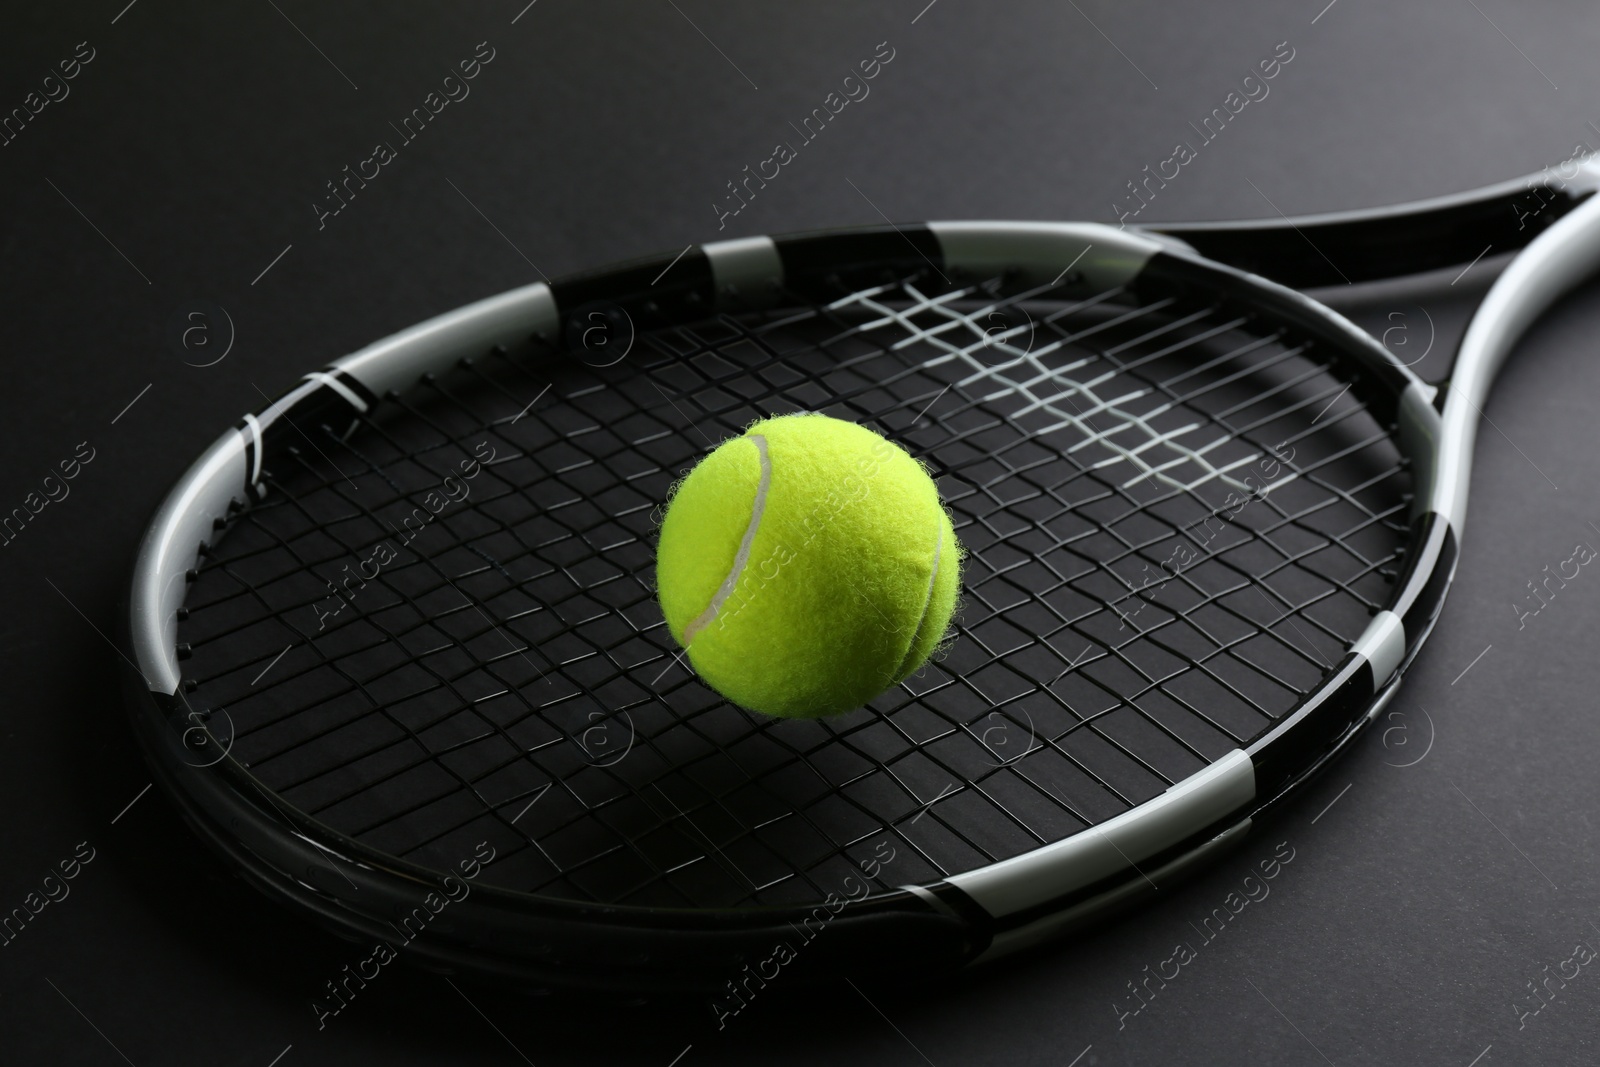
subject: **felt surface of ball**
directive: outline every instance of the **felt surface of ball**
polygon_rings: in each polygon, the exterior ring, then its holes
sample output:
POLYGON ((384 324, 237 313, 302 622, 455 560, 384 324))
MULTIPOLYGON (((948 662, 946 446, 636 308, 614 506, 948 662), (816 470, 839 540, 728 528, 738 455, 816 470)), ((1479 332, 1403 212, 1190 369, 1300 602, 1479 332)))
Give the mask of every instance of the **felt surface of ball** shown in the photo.
POLYGON ((962 551, 931 476, 903 449, 865 427, 818 413, 767 418, 720 445, 694 468, 673 495, 662 523, 657 556, 658 595, 669 629, 702 679, 726 698, 748 709, 774 716, 811 718, 850 712, 916 671, 940 645, 957 604, 962 551))

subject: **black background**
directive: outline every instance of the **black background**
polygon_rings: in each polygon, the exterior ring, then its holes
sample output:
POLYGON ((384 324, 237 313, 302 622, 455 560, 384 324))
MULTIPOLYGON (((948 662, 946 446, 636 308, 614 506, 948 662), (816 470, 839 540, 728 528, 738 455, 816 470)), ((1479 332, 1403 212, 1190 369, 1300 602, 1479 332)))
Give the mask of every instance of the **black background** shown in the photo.
MULTIPOLYGON (((222 429, 310 368, 423 317, 531 280, 722 236, 920 218, 1114 218, 1113 202, 1285 40, 1295 58, 1137 221, 1255 216, 1364 206, 1450 192, 1533 171, 1600 143, 1600 15, 1579 0, 1520 8, 1505 0, 1388 4, 1364 0, 988 4, 959 0, 793 5, 671 1, 320 5, 304 0, 100 0, 6 12, 0 31, 0 112, 16 106, 83 40, 96 56, 0 155, 5 340, 0 408, 0 511, 9 511, 84 440, 96 458, 1 554, 0 911, 10 911, 85 840, 96 858, 0 955, 0 1062, 108 1064, 597 1064, 737 1064, 1572 1063, 1596 1060, 1600 977, 1585 969, 1527 1017, 1528 985, 1600 935, 1596 855, 1600 576, 1587 568, 1520 631, 1512 603, 1580 541, 1600 547, 1599 287, 1590 284, 1535 327, 1498 386, 1482 428, 1460 574, 1436 632, 1379 729, 1241 851, 1157 904, 1086 939, 938 988, 802 995, 775 985, 719 1033, 705 1005, 518 997, 391 966, 320 1032, 309 1001, 359 950, 305 927, 232 880, 181 826, 131 747, 108 638, 137 536, 166 487, 222 429), (896 58, 814 144, 721 232, 713 202, 884 40, 896 58), (311 204, 483 40, 496 52, 470 89, 321 230, 311 204), (1212 944, 1193 930, 1280 841, 1295 858, 1212 944), (1198 956, 1136 1016, 1128 987, 1184 940, 1198 956), (235 336, 222 362, 228 328, 213 311, 209 349, 174 344, 170 325, 198 300, 225 309, 235 336)), ((1365 309, 1393 343, 1425 347, 1430 316, 1446 345, 1451 309, 1400 295, 1365 309)))

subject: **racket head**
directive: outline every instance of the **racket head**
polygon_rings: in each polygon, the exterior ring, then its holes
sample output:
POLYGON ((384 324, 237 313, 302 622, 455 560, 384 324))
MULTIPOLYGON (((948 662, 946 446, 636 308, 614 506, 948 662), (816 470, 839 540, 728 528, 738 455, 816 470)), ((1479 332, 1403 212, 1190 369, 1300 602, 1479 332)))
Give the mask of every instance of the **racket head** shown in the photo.
POLYGON ((404 942, 415 960, 537 984, 715 989, 779 943, 806 943, 793 973, 928 972, 1004 955, 1120 908, 1242 838, 1259 812, 1303 783, 1375 717, 1434 619, 1455 560, 1454 531, 1429 505, 1442 442, 1431 390, 1348 321, 1287 288, 1196 256, 1178 242, 1088 224, 950 223, 731 241, 504 294, 431 320, 332 363, 223 435, 173 488, 140 547, 128 612, 135 728, 161 780, 202 835, 267 891, 350 936, 404 942), (857 713, 813 723, 767 721, 722 702, 683 668, 653 600, 653 527, 669 486, 698 456, 757 417, 813 409, 875 425, 931 466, 969 552, 964 608, 946 656, 857 713))

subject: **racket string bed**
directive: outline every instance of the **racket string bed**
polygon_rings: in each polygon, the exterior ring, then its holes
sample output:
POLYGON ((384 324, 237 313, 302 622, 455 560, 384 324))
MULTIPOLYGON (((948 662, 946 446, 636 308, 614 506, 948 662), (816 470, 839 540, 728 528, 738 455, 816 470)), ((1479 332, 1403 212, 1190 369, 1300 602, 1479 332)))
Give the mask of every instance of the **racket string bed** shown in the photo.
POLYGON ((947 284, 923 272, 856 291, 641 334, 623 363, 596 368, 541 344, 474 358, 385 401, 351 426, 300 426, 307 448, 270 459, 264 499, 238 513, 197 570, 182 629, 191 692, 232 716, 236 754, 268 788, 335 829, 411 861, 443 870, 487 836, 503 857, 483 876, 510 888, 584 901, 711 907, 821 900, 885 839, 900 855, 880 886, 925 881, 999 861, 1124 813, 1265 730, 1318 682, 1382 604, 1405 536, 1409 477, 1387 431, 1315 350, 1217 306, 984 281, 947 284), (674 481, 705 450, 757 417, 785 410, 825 410, 872 425, 906 444, 938 477, 968 553, 963 610, 946 657, 858 714, 826 722, 771 722, 724 704, 692 677, 659 617, 652 586, 654 520, 674 481), (359 570, 383 542, 395 559, 359 570), (1180 543, 1194 558, 1170 566, 1180 543))

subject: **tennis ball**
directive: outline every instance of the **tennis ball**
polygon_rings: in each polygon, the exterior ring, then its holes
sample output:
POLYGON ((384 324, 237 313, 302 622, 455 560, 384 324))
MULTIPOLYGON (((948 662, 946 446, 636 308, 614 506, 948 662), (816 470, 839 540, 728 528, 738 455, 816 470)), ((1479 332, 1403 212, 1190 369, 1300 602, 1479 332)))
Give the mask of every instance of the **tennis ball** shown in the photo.
POLYGON ((667 625, 702 679, 726 698, 748 709, 774 716, 806 718, 839 714, 861 706, 920 667, 941 642, 956 607, 962 551, 933 479, 906 451, 865 427, 817 413, 760 420, 707 455, 676 488, 662 522, 657 558, 658 594, 667 625))

